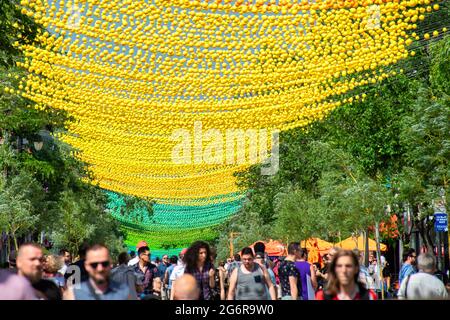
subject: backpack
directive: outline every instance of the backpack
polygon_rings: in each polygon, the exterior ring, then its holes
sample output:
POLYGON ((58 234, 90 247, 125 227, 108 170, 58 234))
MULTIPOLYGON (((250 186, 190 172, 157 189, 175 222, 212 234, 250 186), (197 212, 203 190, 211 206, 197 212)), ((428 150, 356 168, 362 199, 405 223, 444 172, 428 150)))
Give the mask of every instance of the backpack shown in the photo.
POLYGON ((127 266, 126 268, 120 268, 119 270, 119 267, 116 268, 111 271, 111 279, 116 282, 128 284, 128 275, 130 274, 134 275, 134 270, 130 267, 127 266))

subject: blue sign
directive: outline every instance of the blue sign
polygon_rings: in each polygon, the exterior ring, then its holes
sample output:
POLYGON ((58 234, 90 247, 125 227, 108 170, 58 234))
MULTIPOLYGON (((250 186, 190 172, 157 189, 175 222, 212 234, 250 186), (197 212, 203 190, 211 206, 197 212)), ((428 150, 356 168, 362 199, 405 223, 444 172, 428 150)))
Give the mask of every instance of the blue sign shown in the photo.
POLYGON ((448 231, 448 220, 447 213, 438 212, 434 214, 435 222, 435 231, 438 232, 443 232, 448 231))

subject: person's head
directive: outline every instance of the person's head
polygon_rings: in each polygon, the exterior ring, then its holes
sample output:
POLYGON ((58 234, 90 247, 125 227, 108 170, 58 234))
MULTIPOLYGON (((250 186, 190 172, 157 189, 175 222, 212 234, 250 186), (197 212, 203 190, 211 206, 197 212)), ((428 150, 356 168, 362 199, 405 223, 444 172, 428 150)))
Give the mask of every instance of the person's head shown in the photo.
POLYGON ((142 240, 138 242, 136 246, 136 250, 138 250, 142 247, 148 247, 148 245, 146 241, 142 240))
POLYGON ((84 260, 86 256, 86 253, 90 246, 89 245, 87 242, 85 242, 79 247, 78 251, 78 255, 80 259, 80 260, 84 260))
POLYGON ((336 252, 330 264, 327 291, 331 294, 337 294, 340 290, 340 286, 348 286, 357 283, 359 274, 359 265, 358 258, 353 251, 349 250, 340 250, 336 252))
POLYGON ((129 254, 130 258, 130 259, 134 259, 136 256, 136 252, 132 250, 131 250, 129 254))
POLYGON ((236 253, 234 256, 234 261, 238 262, 241 261, 241 257, 239 253, 236 253))
POLYGON ((156 257, 155 262, 157 264, 159 264, 161 261, 162 260, 158 257, 156 257))
POLYGON ((253 267, 254 263, 254 256, 253 251, 250 247, 246 247, 242 249, 241 254, 241 260, 245 268, 249 269, 250 271, 253 267))
POLYGON ((179 254, 179 259, 180 261, 184 261, 184 257, 187 251, 187 248, 185 248, 181 250, 179 254))
POLYGON ((426 252, 428 253, 422 253, 418 256, 417 261, 417 266, 419 270, 426 273, 433 274, 436 270, 436 259, 434 255, 430 253, 426 252))
POLYGON ((215 264, 214 263, 217 257, 217 251, 215 247, 210 247, 210 251, 211 263, 215 264))
POLYGON ((416 261, 417 255, 415 250, 411 248, 406 252, 403 255, 403 262, 408 264, 415 265, 416 263, 416 261))
POLYGON ((358 257, 358 261, 360 265, 363 265, 364 263, 364 256, 363 252, 361 252, 358 248, 357 250, 356 248, 352 250, 354 254, 358 257))
POLYGON ((107 283, 109 279, 111 268, 111 260, 108 248, 100 244, 96 244, 89 248, 86 253, 85 266, 86 270, 91 278, 95 283, 99 285, 107 283))
POLYGON ((52 281, 43 279, 32 285, 34 286, 33 287, 36 291, 37 297, 41 299, 48 300, 62 300, 62 294, 60 288, 52 281))
POLYGON ((175 255, 174 255, 170 257, 169 262, 171 264, 177 264, 178 260, 178 257, 175 255))
POLYGON ((306 248, 301 248, 299 254, 299 255, 301 259, 306 261, 308 258, 308 252, 306 248))
POLYGON ((263 253, 264 255, 265 251, 265 244, 262 242, 256 242, 254 245, 254 250, 255 254, 258 253, 263 253))
POLYGON ((224 267, 225 266, 225 262, 222 260, 220 261, 219 262, 219 267, 224 267))
POLYGON ((165 264, 169 264, 169 256, 166 254, 165 253, 162 257, 162 262, 165 264))
POLYGON ((210 248, 206 242, 202 241, 196 241, 189 247, 184 257, 184 260, 186 264, 186 270, 190 273, 194 271, 199 265, 203 265, 211 261, 211 257, 210 248))
POLYGON ((295 256, 296 259, 300 258, 300 251, 301 253, 300 243, 298 242, 291 242, 293 243, 289 243, 288 248, 288 255, 295 256))
POLYGON ((145 246, 138 248, 138 256, 141 262, 145 263, 149 263, 151 258, 151 255, 149 247, 145 246))
POLYGON ((118 256, 118 264, 120 265, 127 264, 129 262, 130 258, 127 252, 121 252, 118 256))
POLYGON ((195 300, 199 299, 200 291, 197 285, 196 279, 190 274, 185 273, 184 275, 177 279, 175 283, 173 288, 174 292, 174 300, 195 300))
POLYGON ((333 247, 329 250, 328 255, 330 262, 332 261, 335 255, 339 250, 340 252, 340 249, 336 247, 333 247))
POLYGON ((24 276, 29 279, 31 283, 36 283, 41 279, 43 270, 43 266, 44 258, 42 248, 38 244, 32 243, 28 243, 22 245, 19 249, 17 256, 17 266, 19 275, 24 276))
POLYGON ((254 256, 254 258, 255 262, 256 262, 261 265, 264 264, 265 264, 265 256, 263 252, 256 252, 254 256))
POLYGON ((66 249, 61 249, 59 252, 59 256, 62 257, 64 264, 68 265, 72 262, 72 258, 70 252, 66 249))
POLYGON ((232 262, 232 258, 227 258, 227 262, 228 264, 232 262))
POLYGON ((314 262, 313 265, 314 270, 316 271, 320 270, 320 268, 321 266, 319 262, 314 262))
POLYGON ((324 264, 327 265, 331 262, 330 259, 330 257, 328 253, 326 254, 324 254, 322 258, 324 264))
POLYGON ((64 263, 63 258, 60 256, 53 255, 49 255, 45 257, 45 258, 43 266, 43 270, 45 273, 52 274, 56 274, 62 267, 64 263))

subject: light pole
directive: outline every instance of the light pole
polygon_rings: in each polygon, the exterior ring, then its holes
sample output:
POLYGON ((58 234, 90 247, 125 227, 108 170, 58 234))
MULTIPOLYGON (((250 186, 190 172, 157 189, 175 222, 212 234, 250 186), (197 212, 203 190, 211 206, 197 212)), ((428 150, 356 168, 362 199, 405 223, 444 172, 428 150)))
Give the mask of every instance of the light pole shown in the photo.
POLYGON ((231 259, 234 255, 234 243, 233 245, 234 236, 241 234, 238 232, 230 232, 230 257, 231 259))

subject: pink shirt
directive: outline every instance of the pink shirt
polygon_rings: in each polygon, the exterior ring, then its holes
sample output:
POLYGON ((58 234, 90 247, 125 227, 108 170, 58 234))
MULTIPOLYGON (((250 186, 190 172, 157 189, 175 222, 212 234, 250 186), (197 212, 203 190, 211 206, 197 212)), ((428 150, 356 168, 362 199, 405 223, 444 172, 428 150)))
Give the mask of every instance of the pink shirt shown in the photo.
POLYGON ((12 273, 6 270, 0 270, 0 300, 36 300, 37 298, 35 292, 33 288, 29 282, 25 277, 12 273))

